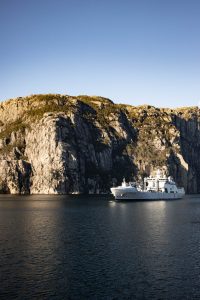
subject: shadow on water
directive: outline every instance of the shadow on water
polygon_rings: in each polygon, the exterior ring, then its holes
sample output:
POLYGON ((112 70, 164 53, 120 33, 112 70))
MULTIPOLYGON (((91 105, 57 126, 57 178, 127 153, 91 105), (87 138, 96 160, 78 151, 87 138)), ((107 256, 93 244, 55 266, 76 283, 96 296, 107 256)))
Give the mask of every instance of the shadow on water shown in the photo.
POLYGON ((199 279, 200 269, 199 251, 200 239, 199 231, 200 217, 200 200, 199 195, 187 196, 182 200, 143 201, 115 201, 111 195, 50 195, 34 195, 28 196, 0 195, 0 271, 1 275, 0 294, 0 299, 127 299, 200 299, 199 279))

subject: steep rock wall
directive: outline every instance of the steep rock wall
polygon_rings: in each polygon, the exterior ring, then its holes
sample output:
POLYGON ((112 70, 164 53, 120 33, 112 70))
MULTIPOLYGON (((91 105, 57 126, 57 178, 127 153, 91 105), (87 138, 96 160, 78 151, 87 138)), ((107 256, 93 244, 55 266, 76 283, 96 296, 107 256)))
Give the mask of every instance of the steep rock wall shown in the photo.
POLYGON ((24 98, 18 98, 1 104, 0 111, 0 191, 10 193, 54 194, 77 193, 108 193, 111 185, 120 183, 124 175, 129 180, 140 180, 158 167, 164 169, 166 173, 171 174, 179 185, 184 186, 187 192, 192 193, 200 192, 200 137, 199 110, 195 108, 173 110, 156 108, 151 106, 143 106, 137 107, 113 104, 108 98, 82 96, 76 97, 57 95, 34 95, 24 98))

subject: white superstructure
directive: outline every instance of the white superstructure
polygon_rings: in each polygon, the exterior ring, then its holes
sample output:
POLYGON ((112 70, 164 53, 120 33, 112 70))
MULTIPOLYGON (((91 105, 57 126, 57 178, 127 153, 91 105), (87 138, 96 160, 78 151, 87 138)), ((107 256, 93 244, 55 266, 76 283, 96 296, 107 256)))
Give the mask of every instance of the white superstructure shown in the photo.
POLYGON ((140 187, 135 187, 137 186, 133 183, 126 183, 124 178, 124 180, 121 186, 111 188, 111 191, 115 198, 115 199, 120 200, 126 199, 129 200, 151 200, 174 199, 179 199, 184 197, 185 193, 184 188, 178 188, 172 178, 170 177, 167 178, 160 170, 158 170, 155 176, 151 176, 144 179, 144 185, 143 189, 140 187))

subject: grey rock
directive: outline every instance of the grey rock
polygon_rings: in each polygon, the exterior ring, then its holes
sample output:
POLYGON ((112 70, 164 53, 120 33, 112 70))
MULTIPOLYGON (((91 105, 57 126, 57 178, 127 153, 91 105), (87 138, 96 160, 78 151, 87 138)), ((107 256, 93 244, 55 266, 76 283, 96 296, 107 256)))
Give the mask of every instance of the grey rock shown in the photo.
POLYGON ((200 193, 200 114, 196 108, 181 109, 177 110, 159 109, 149 106, 143 106, 139 107, 114 105, 109 99, 98 97, 81 97, 74 97, 58 95, 34 95, 24 98, 17 98, 0 104, 0 190, 5 193, 20 194, 57 194, 80 193, 108 193, 111 186, 119 184, 124 176, 128 180, 141 180, 144 176, 148 175, 157 168, 161 168, 173 176, 179 185, 184 186, 188 193, 200 193))

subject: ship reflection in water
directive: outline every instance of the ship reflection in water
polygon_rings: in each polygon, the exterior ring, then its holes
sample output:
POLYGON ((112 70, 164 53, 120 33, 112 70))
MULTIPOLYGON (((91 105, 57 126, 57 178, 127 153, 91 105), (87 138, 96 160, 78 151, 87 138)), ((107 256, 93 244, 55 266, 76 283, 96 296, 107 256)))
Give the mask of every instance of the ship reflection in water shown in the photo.
POLYGON ((0 270, 1 276, 0 299, 200 299, 199 279, 200 269, 199 253, 200 237, 199 233, 200 225, 200 200, 198 196, 186 197, 182 200, 174 201, 152 201, 116 202, 108 197, 58 196, 7 196, 0 196, 0 270))

